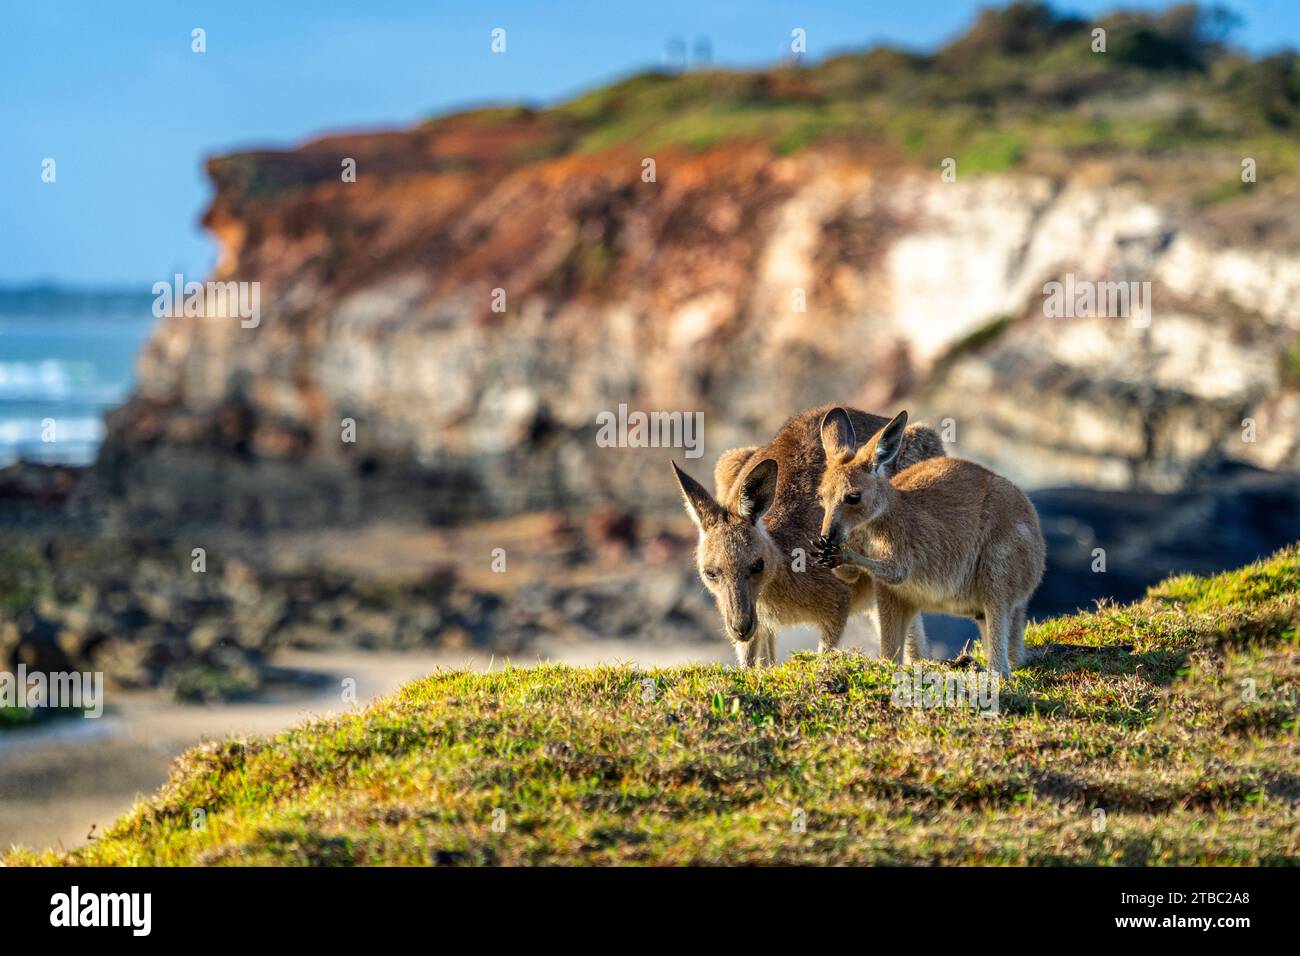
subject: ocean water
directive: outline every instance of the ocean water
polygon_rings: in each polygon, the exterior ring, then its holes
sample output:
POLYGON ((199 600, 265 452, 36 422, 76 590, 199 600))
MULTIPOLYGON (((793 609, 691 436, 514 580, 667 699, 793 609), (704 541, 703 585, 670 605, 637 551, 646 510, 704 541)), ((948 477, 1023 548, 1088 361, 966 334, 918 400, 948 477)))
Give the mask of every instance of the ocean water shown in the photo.
POLYGON ((133 382, 135 359, 155 324, 151 294, 40 288, 0 289, 0 467, 21 459, 48 463, 87 464, 93 461, 103 437, 103 416, 106 410, 125 401, 133 382))

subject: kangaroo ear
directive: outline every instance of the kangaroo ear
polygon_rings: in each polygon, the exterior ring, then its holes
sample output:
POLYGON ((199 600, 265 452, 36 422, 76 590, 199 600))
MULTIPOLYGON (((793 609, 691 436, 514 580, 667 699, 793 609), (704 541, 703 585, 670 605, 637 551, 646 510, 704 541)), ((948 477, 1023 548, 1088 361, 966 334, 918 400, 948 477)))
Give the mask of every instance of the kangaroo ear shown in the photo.
POLYGON ((880 471, 897 457, 902 447, 908 416, 906 411, 902 411, 886 425, 881 430, 874 438, 871 459, 871 467, 873 471, 880 471))
POLYGON ((775 460, 768 458, 755 465, 745 477, 739 497, 738 508, 740 515, 749 519, 754 524, 770 507, 775 499, 778 473, 778 465, 775 460))
POLYGON ((725 511, 699 482, 683 471, 672 461, 672 465, 675 476, 681 490, 687 511, 698 528, 703 531, 725 518, 725 511))
POLYGON ((857 446, 857 439, 853 425, 846 410, 840 406, 828 411, 823 418, 820 428, 821 438, 827 462, 855 453, 857 446))

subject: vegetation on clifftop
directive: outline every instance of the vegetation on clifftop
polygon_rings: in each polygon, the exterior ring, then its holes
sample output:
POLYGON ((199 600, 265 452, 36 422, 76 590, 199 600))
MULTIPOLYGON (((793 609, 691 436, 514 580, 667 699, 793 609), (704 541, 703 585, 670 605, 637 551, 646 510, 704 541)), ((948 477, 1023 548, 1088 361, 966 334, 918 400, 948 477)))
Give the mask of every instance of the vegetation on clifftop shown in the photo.
POLYGON ((891 703, 894 667, 853 654, 798 657, 774 669, 745 672, 713 665, 644 670, 629 666, 508 668, 490 673, 438 672, 361 711, 315 721, 266 740, 231 740, 198 748, 178 760, 168 785, 88 846, 69 853, 10 853, 9 864, 568 864, 905 863, 1282 864, 1299 860, 1300 545, 1267 559, 1213 578, 1176 577, 1129 606, 1108 606, 1032 626, 1030 644, 1069 643, 1004 682, 996 716, 958 708, 912 708, 891 703))
POLYGON ((964 35, 931 54, 884 47, 833 57, 809 67, 795 62, 759 73, 703 69, 682 73, 649 72, 593 91, 545 112, 498 108, 432 122, 456 122, 468 117, 489 125, 538 119, 552 131, 546 145, 532 143, 520 158, 531 159, 571 152, 590 153, 628 144, 649 153, 675 147, 698 150, 729 142, 762 141, 783 155, 817 144, 880 143, 932 168, 952 156, 963 173, 997 172, 1033 160, 1049 166, 1052 158, 1085 162, 1130 156, 1155 161, 1225 152, 1221 174, 1183 185, 1202 205, 1241 196, 1239 157, 1251 156, 1274 175, 1294 169, 1300 157, 1294 134, 1300 127, 1300 61, 1292 51, 1254 59, 1227 44, 1234 18, 1220 9, 1181 4, 1160 12, 1117 12, 1088 21, 1034 1, 984 10, 964 35), (1094 30, 1105 30, 1105 52, 1094 51, 1094 30))
POLYGON ((1287 190, 1300 187, 1300 57, 1292 50, 1255 58, 1230 46, 1233 17, 1218 8, 1179 3, 1161 12, 1119 11, 1087 20, 1035 1, 984 10, 965 33, 936 52, 920 52, 884 47, 832 56, 820 62, 791 61, 763 71, 730 70, 704 66, 680 72, 654 71, 635 75, 550 107, 503 105, 432 118, 418 130, 432 141, 410 149, 394 148, 392 134, 324 139, 290 153, 246 153, 214 158, 208 166, 220 190, 261 199, 338 179, 338 149, 362 156, 369 175, 379 178, 422 172, 461 173, 473 169, 505 170, 567 157, 631 151, 638 158, 679 150, 760 148, 782 157, 815 147, 848 150, 881 163, 911 163, 933 170, 952 157, 961 176, 1017 169, 1053 176, 1071 173, 1142 183, 1149 189, 1205 209, 1244 200, 1266 185, 1287 190), (1259 182, 1243 183, 1241 162, 1254 159, 1259 182), (1105 52, 1094 50, 1097 29, 1105 30, 1105 52))

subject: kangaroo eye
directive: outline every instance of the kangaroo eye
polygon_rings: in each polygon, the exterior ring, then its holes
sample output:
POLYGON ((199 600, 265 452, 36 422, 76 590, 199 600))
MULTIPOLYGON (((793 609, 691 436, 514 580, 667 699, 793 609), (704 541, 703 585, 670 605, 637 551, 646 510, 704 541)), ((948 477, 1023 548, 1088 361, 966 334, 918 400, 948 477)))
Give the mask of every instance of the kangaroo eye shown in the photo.
POLYGON ((846 495, 844 500, 847 504, 854 505, 858 504, 861 499, 861 492, 854 491, 846 495))
POLYGON ((716 581, 718 577, 718 572, 712 569, 708 569, 703 572, 705 578, 710 581, 716 581))
POLYGON ((762 558, 755 560, 750 567, 751 574, 756 575, 760 573, 764 570, 764 562, 762 558))

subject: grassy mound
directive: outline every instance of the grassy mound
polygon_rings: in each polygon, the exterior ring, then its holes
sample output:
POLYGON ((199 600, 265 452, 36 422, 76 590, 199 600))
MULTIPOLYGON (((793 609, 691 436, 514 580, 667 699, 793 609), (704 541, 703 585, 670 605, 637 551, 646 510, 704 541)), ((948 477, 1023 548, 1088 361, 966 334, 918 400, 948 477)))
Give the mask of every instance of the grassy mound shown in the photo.
POLYGON ((891 703, 894 667, 856 655, 803 656, 759 673, 704 665, 662 669, 541 667, 482 674, 439 672, 362 711, 309 723, 268 740, 231 740, 198 748, 180 759, 167 786, 89 846, 66 854, 11 852, 10 864, 263 864, 908 863, 1279 864, 1300 860, 1300 735, 1300 547, 1293 546, 1264 561, 1214 578, 1178 577, 1165 582, 1137 603, 1049 621, 1031 628, 1030 643, 1067 642, 1078 647, 1046 655, 1002 684, 996 716, 961 708, 914 708, 891 703))

